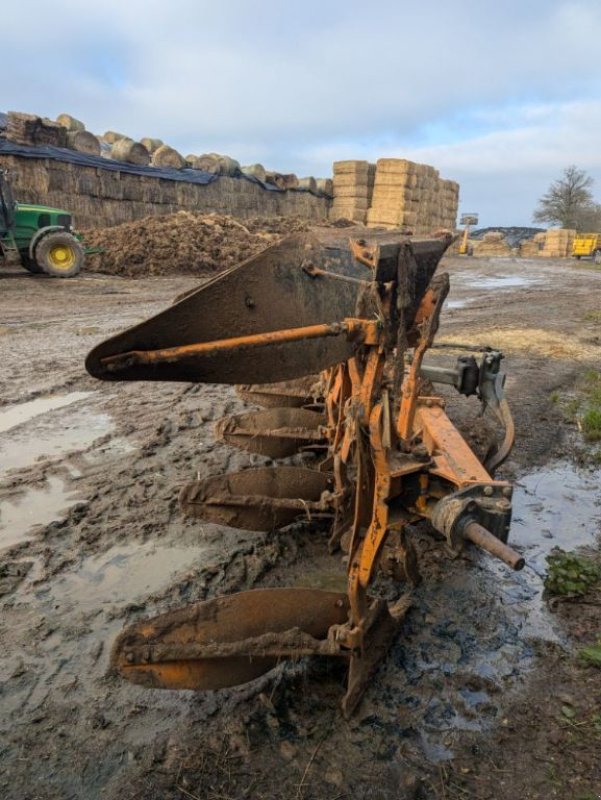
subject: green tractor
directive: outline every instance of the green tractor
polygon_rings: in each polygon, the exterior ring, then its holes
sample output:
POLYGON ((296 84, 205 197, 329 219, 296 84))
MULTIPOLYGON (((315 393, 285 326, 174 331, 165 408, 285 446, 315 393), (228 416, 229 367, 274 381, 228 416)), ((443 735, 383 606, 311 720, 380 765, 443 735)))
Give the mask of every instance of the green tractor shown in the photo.
POLYGON ((69 278, 77 274, 83 266, 85 255, 85 250, 72 226, 73 222, 70 212, 39 205, 17 203, 14 199, 7 171, 0 169, 0 262, 9 263, 18 263, 32 273, 42 273, 56 277, 69 278))

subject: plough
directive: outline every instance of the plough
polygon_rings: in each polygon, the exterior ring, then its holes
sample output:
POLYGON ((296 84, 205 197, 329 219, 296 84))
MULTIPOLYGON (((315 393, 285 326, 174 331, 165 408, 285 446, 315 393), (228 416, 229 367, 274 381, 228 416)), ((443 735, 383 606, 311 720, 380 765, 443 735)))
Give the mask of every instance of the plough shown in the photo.
POLYGON ((87 369, 102 380, 190 381, 237 384, 240 396, 264 409, 220 420, 216 433, 226 443, 277 460, 303 455, 304 466, 284 464, 254 468, 190 483, 181 490, 180 503, 185 515, 252 531, 273 531, 301 520, 330 525, 329 550, 346 554, 347 589, 345 593, 303 588, 256 589, 197 603, 133 625, 120 634, 113 648, 111 667, 126 679, 149 687, 200 690, 217 689, 250 681, 285 659, 322 655, 348 662, 348 687, 342 703, 344 715, 351 715, 398 632, 410 603, 410 589, 420 581, 418 561, 411 537, 412 525, 426 519, 455 552, 474 544, 518 570, 524 559, 507 545, 511 514, 512 485, 493 476, 512 448, 515 431, 503 389, 502 354, 488 349, 460 356, 452 367, 429 364, 424 359, 434 340, 449 285, 448 275, 434 273, 453 236, 443 233, 421 241, 382 233, 348 242, 338 230, 292 237, 215 278, 157 316, 101 344, 87 356, 87 369), (444 399, 434 392, 434 384, 447 384, 466 396, 475 395, 502 425, 505 434, 483 465, 447 416, 444 399), (388 603, 373 591, 374 576, 380 571, 398 584, 397 601, 388 603))

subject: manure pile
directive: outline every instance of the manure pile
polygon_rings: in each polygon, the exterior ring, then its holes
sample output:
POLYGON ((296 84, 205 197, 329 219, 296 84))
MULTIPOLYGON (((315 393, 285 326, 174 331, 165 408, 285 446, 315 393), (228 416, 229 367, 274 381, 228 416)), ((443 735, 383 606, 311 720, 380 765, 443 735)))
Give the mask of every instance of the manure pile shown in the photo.
POLYGON ((108 228, 83 231, 85 245, 95 248, 101 248, 103 252, 87 256, 86 271, 136 277, 155 275, 186 274, 202 275, 213 274, 231 267, 293 232, 308 230, 309 225, 305 219, 286 217, 245 219, 243 223, 227 215, 211 214, 197 214, 185 211, 161 216, 150 216, 140 220, 108 228))

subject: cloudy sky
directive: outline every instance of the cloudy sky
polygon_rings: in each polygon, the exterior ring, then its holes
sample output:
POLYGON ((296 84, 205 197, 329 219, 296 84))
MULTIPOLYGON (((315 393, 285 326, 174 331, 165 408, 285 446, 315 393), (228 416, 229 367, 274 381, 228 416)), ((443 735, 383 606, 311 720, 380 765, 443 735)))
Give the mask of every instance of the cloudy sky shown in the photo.
POLYGON ((482 225, 529 224, 538 197, 568 164, 576 164, 594 176, 596 200, 601 201, 601 0, 362 0, 305 0, 293 3, 282 0, 94 0, 31 0, 24 6, 8 2, 2 7, 2 80, 0 110, 21 110, 52 117, 64 111, 82 119, 91 131, 117 130, 133 137, 157 136, 184 153, 224 152, 246 163, 260 161, 268 168, 305 175, 330 176, 332 160, 347 158, 407 157, 437 166, 443 176, 461 182, 461 211, 479 211, 482 225))

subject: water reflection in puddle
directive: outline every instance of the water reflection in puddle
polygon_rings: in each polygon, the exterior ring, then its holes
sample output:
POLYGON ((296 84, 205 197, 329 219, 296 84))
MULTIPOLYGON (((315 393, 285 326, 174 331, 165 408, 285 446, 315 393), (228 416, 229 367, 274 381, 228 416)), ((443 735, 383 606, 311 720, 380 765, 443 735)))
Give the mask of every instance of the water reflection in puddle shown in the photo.
POLYGON ((88 406, 78 408, 63 408, 47 414, 41 414, 29 425, 18 425, 0 435, 0 481, 9 470, 24 468, 31 465, 40 457, 55 457, 74 450, 83 450, 90 446, 96 439, 111 431, 112 421, 110 415, 99 413, 90 413, 88 406))
POLYGON ((54 581, 50 588, 38 591, 38 596, 42 601, 50 594, 54 608, 62 612, 85 612, 148 599, 151 594, 170 584, 175 573, 191 568, 195 561, 208 549, 201 547, 162 547, 149 543, 141 545, 129 545, 117 546, 102 554, 86 558, 79 569, 54 581))
POLYGON ((459 309, 465 307, 469 301, 466 299, 457 299, 455 300, 446 300, 444 307, 449 310, 459 309))
POLYGON ((3 433, 40 415, 45 414, 64 407, 89 397, 93 393, 89 392, 73 392, 68 394, 40 398, 24 403, 10 407, 0 412, 0 433, 3 433))
POLYGON ((49 477, 45 486, 40 488, 30 488, 14 499, 4 500, 0 503, 0 550, 30 539, 35 526, 45 525, 58 518, 74 502, 74 498, 66 489, 62 481, 56 477, 49 477))
POLYGON ((473 275, 454 276, 453 282, 464 282, 469 288, 486 289, 506 289, 526 287, 540 282, 541 279, 536 277, 523 275, 509 275, 493 276, 473 275))
POLYGON ((594 543, 601 519, 601 470, 577 470, 566 461, 551 468, 544 468, 519 479, 514 497, 512 540, 519 544, 528 562, 543 570, 546 566, 545 558, 554 546, 569 550, 594 543))
MULTIPOLYGON (((378 696, 389 700, 378 708, 382 723, 399 726, 399 736, 406 736, 407 724, 400 725, 399 708, 411 711, 413 741, 432 762, 452 758, 453 730, 486 730, 498 717, 503 692, 534 666, 535 641, 563 643, 566 635, 542 599, 543 581, 531 568, 516 574, 493 559, 470 548, 465 556, 474 563, 441 561, 439 570, 417 589, 414 609, 408 616, 404 633, 395 643, 379 673, 378 696)), ((541 574, 546 568, 545 558, 555 545, 569 550, 594 543, 601 527, 601 470, 581 471, 565 461, 524 475, 516 484, 511 542, 541 574)))

